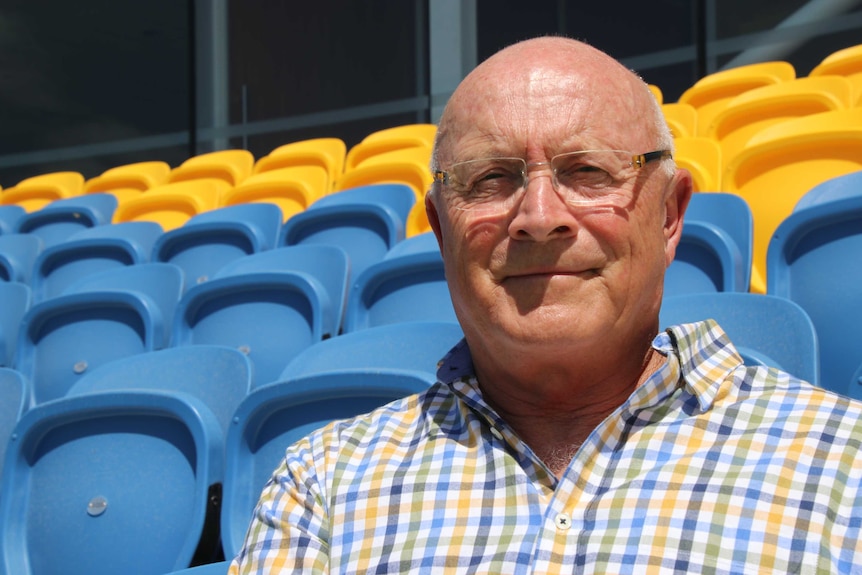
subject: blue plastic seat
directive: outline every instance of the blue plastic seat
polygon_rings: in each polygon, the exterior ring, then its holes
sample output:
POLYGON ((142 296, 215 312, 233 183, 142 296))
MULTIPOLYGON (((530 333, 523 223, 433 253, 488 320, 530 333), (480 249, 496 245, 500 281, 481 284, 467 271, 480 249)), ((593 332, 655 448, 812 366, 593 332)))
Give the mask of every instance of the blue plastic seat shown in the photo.
POLYGON ((250 390, 252 367, 248 357, 237 350, 219 346, 196 345, 138 354, 112 361, 93 370, 76 381, 67 393, 66 397, 109 391, 144 390, 155 390, 167 392, 184 392, 201 400, 216 417, 225 433, 230 425, 234 411, 250 390))
POLYGON ((155 244, 152 254, 152 260, 174 263, 183 269, 188 279, 187 288, 212 278, 221 267, 228 262, 243 256, 271 249, 276 245, 282 221, 282 211, 277 205, 266 203, 250 203, 225 207, 192 216, 183 226, 165 233, 155 244))
POLYGON ((227 575, 230 561, 228 560, 206 564, 175 571, 164 575, 227 575))
POLYGON ((31 282, 35 299, 39 301, 61 294, 70 285, 81 279, 105 270, 148 262, 153 244, 163 232, 159 224, 152 222, 126 222, 89 228, 74 234, 63 242, 44 249, 35 260, 31 282))
POLYGON ((320 373, 362 368, 367 369, 404 369, 427 372, 432 377, 436 376, 437 364, 464 336, 459 324, 453 322, 435 321, 416 321, 387 324, 341 335, 315 344, 300 353, 286 366, 279 379, 283 380, 320 373))
POLYGON ((351 332, 375 326, 406 321, 457 321, 446 280, 443 261, 439 250, 433 251, 429 250, 389 257, 370 266, 354 281, 349 294, 344 323, 344 332, 351 332))
POLYGON ((0 366, 14 366, 16 348, 21 322, 23 317, 32 304, 32 297, 31 290, 27 285, 16 282, 0 283, 0 366))
POLYGON ((436 237, 433 232, 424 232, 404 239, 391 248, 386 254, 384 259, 415 253, 426 252, 440 252, 439 246, 436 237))
POLYGON ((347 291, 348 261, 344 251, 334 246, 306 245, 278 248, 243 257, 226 264, 212 280, 192 287, 182 297, 177 310, 173 333, 174 345, 180 346, 201 344, 226 346, 241 350, 249 355, 254 367, 254 387, 273 381, 296 353, 312 344, 338 334, 347 291))
POLYGON ((29 406, 29 393, 27 381, 20 372, 10 368, 0 368, 0 477, 2 477, 2 471, 5 459, 5 454, 14 429, 18 421, 29 406))
POLYGON ((27 234, 9 234, 0 236, 0 281, 25 283, 29 285, 35 259, 42 250, 44 245, 42 239, 36 236, 27 234))
POLYGON ((83 374, 112 360, 168 347, 170 332, 170 322, 181 292, 182 272, 173 264, 151 263, 105 271, 81 280, 72 286, 62 295, 34 304, 22 319, 22 330, 19 335, 15 365, 30 381, 34 405, 62 397, 83 374))
POLYGON ((732 292, 691 294, 667 298, 663 302, 660 314, 660 327, 665 328, 673 325, 714 318, 728 335, 747 365, 763 365, 776 367, 814 384, 818 384, 820 355, 817 335, 812 321, 801 307, 789 300, 768 295, 732 292))
POLYGON ((751 264, 753 245, 753 215, 747 203, 742 197, 728 193, 705 193, 693 193, 685 214, 685 223, 694 222, 705 222, 713 224, 724 230, 733 241, 738 249, 742 257, 743 265, 745 292, 750 282, 751 264))
POLYGON ((686 219, 674 259, 666 271, 664 296, 669 297, 691 293, 707 293, 737 291, 742 292, 747 291, 748 285, 745 281, 750 266, 746 266, 741 253, 735 242, 727 232, 719 226, 709 222, 686 219))
POLYGON ((801 306, 811 318, 816 328, 820 344, 820 382, 823 387, 845 394, 851 393, 857 385, 853 378, 854 371, 862 360, 862 283, 862 194, 811 206, 794 212, 780 224, 773 235, 767 254, 767 293, 792 300, 801 306))
POLYGON ((306 210, 291 217, 282 227, 279 244, 283 246, 314 243, 339 246, 347 252, 350 258, 352 274, 355 278, 371 264, 381 260, 390 249, 405 237, 406 223, 411 209, 416 201, 416 196, 410 187, 402 184, 379 184, 359 187, 332 193, 314 202, 306 210))
POLYGON ((15 205, 0 205, 0 235, 9 234, 14 233, 16 223, 26 212, 23 207, 15 205))
POLYGON ((862 195, 862 171, 857 171, 851 173, 829 179, 815 186, 801 197, 794 207, 794 212, 823 203, 855 196, 862 195))
POLYGON ((352 372, 323 373, 267 385, 251 392, 234 414, 236 423, 230 430, 226 442, 224 495, 221 522, 222 539, 225 556, 234 556, 240 549, 262 488, 283 459, 285 448, 312 431, 334 420, 356 416, 403 397, 424 391, 435 381, 424 372, 356 370, 352 372))
POLYGON ((223 438, 217 420, 199 400, 186 394, 130 391, 71 397, 32 408, 22 416, 14 431, 16 438, 8 447, 0 489, 0 564, 5 574, 36 575, 55 573, 85 573, 89 575, 114 575, 120 573, 163 573, 189 566, 202 545, 215 546, 215 542, 201 540, 203 534, 210 532, 214 509, 210 501, 223 477, 223 438))
POLYGON ((38 210, 29 213, 21 217, 16 224, 16 232, 37 235, 43 239, 45 247, 49 247, 63 241, 71 235, 84 229, 102 225, 110 224, 114 211, 117 206, 117 199, 111 194, 97 193, 99 194, 88 194, 54 201, 38 210))

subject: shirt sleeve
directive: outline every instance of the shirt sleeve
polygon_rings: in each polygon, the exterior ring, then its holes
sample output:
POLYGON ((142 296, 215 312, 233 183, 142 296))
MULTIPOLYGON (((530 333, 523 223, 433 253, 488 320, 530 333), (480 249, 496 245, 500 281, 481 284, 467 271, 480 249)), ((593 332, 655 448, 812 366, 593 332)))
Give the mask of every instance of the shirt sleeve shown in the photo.
POLYGON ((327 505, 315 473, 314 460, 308 443, 301 442, 288 450, 286 457, 264 488, 256 508, 242 549, 230 566, 229 575, 323 574, 328 573, 329 555, 329 522, 327 505))

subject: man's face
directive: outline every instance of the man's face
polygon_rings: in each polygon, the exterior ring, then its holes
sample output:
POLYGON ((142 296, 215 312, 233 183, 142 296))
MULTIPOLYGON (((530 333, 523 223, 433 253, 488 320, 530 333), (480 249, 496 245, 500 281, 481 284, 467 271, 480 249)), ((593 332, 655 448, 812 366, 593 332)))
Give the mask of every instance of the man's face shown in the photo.
MULTIPOLYGON (((559 344, 567 350, 613 343, 615 333, 629 334, 655 330, 664 271, 673 256, 675 241, 669 241, 667 204, 668 176, 658 160, 633 173, 619 191, 629 200, 611 205, 571 205, 554 189, 548 164, 528 168, 529 183, 511 210, 498 213, 458 209, 449 189, 440 189, 430 197, 430 209, 435 215, 454 306, 468 337, 471 332, 485 339, 503 336, 526 346, 559 344)), ((632 116, 629 103, 618 100, 617 92, 585 88, 581 77, 556 72, 553 68, 538 68, 506 81, 477 83, 477 93, 456 108, 455 129, 449 132, 440 163, 444 171, 454 162, 490 157, 523 157, 528 164, 545 163, 557 154, 587 149, 624 150, 639 154, 654 150, 655 136, 643 128, 649 122, 632 116)))

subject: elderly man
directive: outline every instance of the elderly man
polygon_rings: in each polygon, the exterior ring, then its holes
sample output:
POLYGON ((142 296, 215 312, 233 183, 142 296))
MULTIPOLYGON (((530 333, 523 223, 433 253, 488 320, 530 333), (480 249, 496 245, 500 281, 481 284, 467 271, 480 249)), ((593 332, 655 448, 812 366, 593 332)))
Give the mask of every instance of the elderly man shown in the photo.
POLYGON ((440 243, 453 302, 466 339, 445 358, 432 389, 352 420, 335 423, 292 446, 263 493, 244 548, 231 567, 232 573, 611 573, 632 572, 681 573, 848 572, 862 565, 862 474, 860 405, 771 369, 746 367, 719 326, 712 321, 658 329, 664 271, 674 256, 691 190, 690 174, 673 166, 671 137, 647 85, 613 59, 583 43, 561 38, 540 38, 513 45, 481 64, 460 84, 441 118, 433 168, 435 183, 426 200, 429 219, 440 243))

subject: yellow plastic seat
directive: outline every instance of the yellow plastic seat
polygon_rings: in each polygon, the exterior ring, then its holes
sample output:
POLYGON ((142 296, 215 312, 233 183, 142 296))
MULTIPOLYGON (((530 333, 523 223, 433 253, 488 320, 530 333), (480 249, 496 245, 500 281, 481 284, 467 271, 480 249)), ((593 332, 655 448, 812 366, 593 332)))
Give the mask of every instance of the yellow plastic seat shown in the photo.
POLYGON ((225 192, 221 200, 224 206, 246 203, 270 203, 278 205, 282 212, 283 222, 295 214, 303 211, 312 203, 328 192, 329 176, 326 170, 318 165, 304 165, 270 170, 250 176, 241 184, 225 192))
POLYGON ((132 221, 150 221, 158 223, 167 231, 180 227, 192 216, 217 208, 221 205, 223 194, 232 187, 223 180, 212 178, 170 183, 152 188, 136 197, 120 203, 114 213, 113 223, 132 221))
POLYGON ((751 291, 764 294, 766 287, 765 266, 767 249, 773 234, 780 223, 789 215, 800 198, 814 186, 832 178, 862 169, 862 108, 853 108, 811 115, 782 122, 768 127, 754 135, 737 155, 730 159, 723 176, 723 187, 728 191, 741 195, 748 203, 754 216, 753 261, 751 291))
POLYGON ((821 76, 800 78, 751 90, 733 98, 714 118, 707 131, 707 135, 717 140, 721 147, 724 158, 731 158, 739 152, 753 135, 769 126, 786 120, 818 113, 849 108, 852 102, 852 85, 847 79, 839 76, 821 76))
POLYGON ((675 148, 674 159, 678 166, 689 170, 692 175, 694 192, 710 192, 721 191, 722 156, 720 147, 716 141, 710 138, 692 136, 675 138, 674 143, 675 148))
POLYGON ((789 62, 781 61, 766 62, 746 65, 713 73, 700 79, 680 96, 678 102, 692 105, 698 111, 697 135, 704 135, 713 118, 730 99, 749 90, 768 85, 795 79, 796 75, 795 69, 789 62))
POLYGON ((846 76, 862 73, 862 43, 861 44, 838 50, 825 57, 820 63, 811 70, 809 76, 837 75, 846 76))
POLYGON ((660 87, 654 84, 648 84, 648 88, 656 99, 659 105, 664 104, 663 93, 660 87))
POLYGON ((256 162, 253 169, 254 174, 283 168, 308 165, 319 166, 325 169, 328 177, 329 187, 326 191, 331 191, 334 184, 343 172, 346 154, 346 144, 340 138, 315 138, 286 144, 276 148, 256 162))
POLYGON ((16 205, 28 212, 33 212, 56 200, 78 196, 83 192, 84 178, 82 174, 72 171, 64 171, 38 175, 20 181, 16 186, 3 190, 0 194, 0 205, 16 205))
POLYGON ((424 197, 432 182, 432 178, 429 167, 431 152, 430 148, 416 147, 402 149, 379 154, 371 157, 352 169, 345 172, 336 184, 336 190, 342 190, 367 185, 382 183, 402 183, 412 187, 417 197, 417 201, 424 201, 424 197))
POLYGON ((98 176, 87 180, 84 184, 84 193, 99 193, 104 192, 113 194, 120 202, 130 199, 151 188, 167 183, 171 170, 170 166, 164 161, 148 161, 128 164, 108 169, 98 176))
POLYGON ((433 146, 437 128, 435 124, 410 124, 387 129, 371 133, 348 151, 345 163, 345 171, 352 170, 373 156, 401 149, 418 147, 427 149, 430 157, 430 150, 433 146))
POLYGON ((168 179, 169 183, 206 178, 214 178, 223 180, 232 186, 236 186, 251 174, 255 162, 252 154, 246 150, 223 150, 198 155, 188 159, 179 166, 173 169, 168 179))
POLYGON ((689 104, 677 103, 669 103, 661 106, 662 112, 674 138, 695 136, 697 125, 697 112, 695 108, 689 104))

